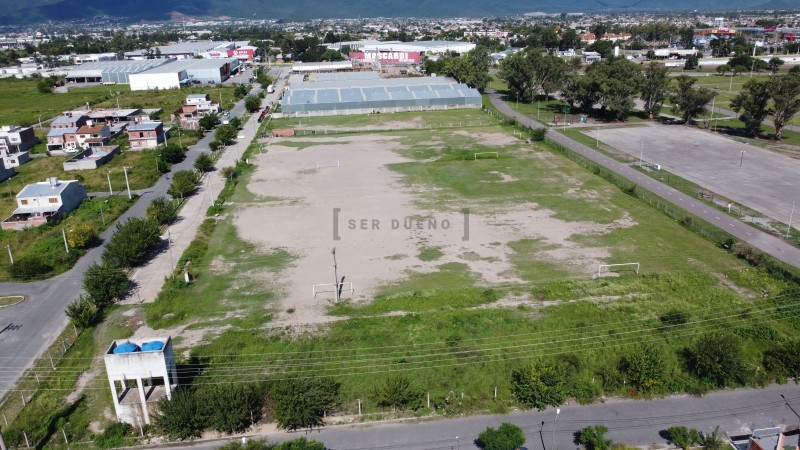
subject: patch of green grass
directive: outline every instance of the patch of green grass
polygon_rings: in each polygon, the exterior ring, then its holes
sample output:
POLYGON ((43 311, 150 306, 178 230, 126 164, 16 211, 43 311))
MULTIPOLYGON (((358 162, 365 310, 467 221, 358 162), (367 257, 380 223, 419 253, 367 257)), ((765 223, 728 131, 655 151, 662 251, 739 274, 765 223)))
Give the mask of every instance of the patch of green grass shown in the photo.
MULTIPOLYGON (((157 108, 163 110, 158 119, 166 121, 170 120, 170 115, 185 103, 186 96, 192 94, 208 94, 216 102, 222 101, 222 108, 227 111, 232 108, 236 100, 233 96, 234 87, 221 85, 209 86, 192 86, 179 89, 133 91, 127 86, 111 86, 113 93, 119 92, 120 94, 99 103, 97 107, 115 108, 118 103, 121 108, 141 108, 150 109, 157 108)), ((110 89, 105 88, 106 92, 110 89)))
POLYGON ((37 86, 37 80, 12 78, 0 78, 0 110, 2 114, 0 121, 4 124, 26 126, 38 123, 40 114, 43 122, 66 111, 85 106, 87 102, 94 106, 110 97, 109 90, 104 86, 96 86, 70 89, 69 93, 53 93, 45 94, 38 91, 37 86))
POLYGON ((14 305, 20 302, 25 300, 24 296, 9 295, 11 296, 0 296, 0 307, 2 307, 14 305))
POLYGON ((443 256, 443 253, 439 247, 428 247, 426 246, 421 248, 419 253, 417 257, 422 261, 433 261, 439 259, 443 256))
POLYGON ((467 124, 489 123, 493 120, 478 109, 455 109, 444 111, 429 111, 422 114, 418 112, 403 112, 380 114, 330 116, 320 117, 288 118, 275 119, 270 124, 269 129, 284 128, 331 127, 332 130, 362 130, 366 127, 387 127, 392 126, 396 128, 427 128, 471 126, 467 124))

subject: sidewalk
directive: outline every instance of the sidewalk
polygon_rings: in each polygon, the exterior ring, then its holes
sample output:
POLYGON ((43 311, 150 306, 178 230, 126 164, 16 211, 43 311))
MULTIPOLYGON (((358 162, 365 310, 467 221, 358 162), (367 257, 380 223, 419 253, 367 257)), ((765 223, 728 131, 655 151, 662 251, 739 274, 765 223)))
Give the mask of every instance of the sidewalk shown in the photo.
MULTIPOLYGON (((169 246, 165 246, 163 251, 157 254, 145 265, 137 269, 131 278, 137 286, 122 304, 147 303, 154 301, 164 284, 164 279, 172 274, 172 269, 195 237, 200 226, 206 218, 206 212, 225 185, 225 180, 220 173, 221 168, 235 165, 240 153, 237 145, 244 149, 255 138, 258 127, 258 114, 252 114, 239 131, 237 135, 244 136, 241 143, 228 146, 214 165, 215 170, 204 175, 201 179, 195 194, 187 198, 175 221, 161 237, 169 240, 169 246)), ((268 94, 262 102, 262 107, 277 99, 276 94, 268 94)), ((276 84, 282 84, 283 80, 278 80, 276 84)))

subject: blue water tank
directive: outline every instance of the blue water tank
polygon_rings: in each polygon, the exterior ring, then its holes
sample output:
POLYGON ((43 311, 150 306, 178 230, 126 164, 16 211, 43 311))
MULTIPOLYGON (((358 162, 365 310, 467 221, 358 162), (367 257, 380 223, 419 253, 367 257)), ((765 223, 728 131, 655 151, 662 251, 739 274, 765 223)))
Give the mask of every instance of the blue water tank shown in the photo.
POLYGON ((149 342, 143 343, 141 347, 142 351, 159 351, 163 349, 164 345, 164 343, 160 341, 153 341, 149 342))
POLYGON ((113 354, 122 354, 136 352, 140 350, 137 345, 130 342, 125 343, 117 346, 113 349, 113 354))

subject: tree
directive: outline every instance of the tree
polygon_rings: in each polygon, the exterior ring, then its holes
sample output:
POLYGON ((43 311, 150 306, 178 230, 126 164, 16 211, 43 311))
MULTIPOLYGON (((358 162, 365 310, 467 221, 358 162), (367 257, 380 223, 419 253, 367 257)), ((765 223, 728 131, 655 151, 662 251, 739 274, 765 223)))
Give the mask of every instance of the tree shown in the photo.
POLYGON ((776 139, 781 139, 784 126, 800 109, 800 72, 791 72, 784 76, 775 76, 770 79, 770 87, 771 97, 773 101, 773 111, 772 113, 776 139))
POLYGON ((750 80, 745 83, 743 90, 733 99, 730 105, 733 110, 740 113, 739 118, 745 125, 745 131, 748 136, 754 137, 758 135, 762 123, 770 112, 768 106, 771 96, 769 81, 750 80))
POLYGON ((245 431, 249 427, 260 420, 263 401, 262 387, 252 384, 209 384, 195 390, 196 401, 200 412, 202 413, 204 426, 221 432, 234 433, 245 431))
POLYGON ((155 416, 155 424, 157 428, 171 439, 187 439, 198 437, 204 428, 202 415, 198 413, 198 405, 194 394, 194 390, 190 388, 186 388, 173 391, 171 399, 164 398, 158 402, 158 412, 155 416))
POLYGON ((688 57, 684 65, 684 70, 692 70, 696 69, 699 65, 699 60, 698 56, 695 54, 688 57))
POLYGON ((605 40, 598 40, 586 47, 586 51, 592 51, 596 52, 600 54, 602 58, 609 58, 614 56, 614 45, 611 41, 605 40))
POLYGON ((213 129, 217 124, 219 120, 219 116, 213 113, 204 116, 199 119, 199 123, 200 127, 207 131, 213 129))
POLYGON ((675 78, 676 86, 670 98, 671 102, 673 103, 672 112, 681 116, 685 123, 689 123, 694 118, 706 112, 706 107, 715 95, 714 92, 706 88, 694 88, 695 78, 684 75, 681 75, 675 78))
POLYGON ((113 267, 129 268, 134 267, 143 262, 151 250, 160 239, 160 232, 158 223, 154 220, 134 217, 117 224, 117 229, 107 243, 103 253, 102 259, 106 266, 113 267))
POLYGON ((212 151, 216 151, 224 147, 224 144, 217 140, 211 140, 213 141, 209 142, 209 147, 212 151))
POLYGON ((602 38, 605 34, 607 30, 607 26, 605 24, 601 23, 597 23, 591 27, 591 31, 595 36, 595 40, 601 40, 602 38))
POLYGON ((339 51, 334 49, 326 49, 319 58, 323 61, 344 61, 344 55, 339 51))
POLYGON ((446 57, 444 63, 443 67, 445 74, 454 78, 458 82, 467 84, 483 92, 490 79, 488 71, 490 61, 488 51, 483 47, 479 46, 458 57, 446 57))
POLYGON ((580 430, 579 441, 582 444, 589 450, 610 450, 613 444, 612 440, 607 438, 606 435, 608 428, 602 425, 596 425, 594 426, 587 426, 580 430))
POLYGON ((684 426, 673 426, 667 429, 667 433, 669 437, 670 442, 680 448, 685 450, 700 442, 701 441, 701 437, 699 433, 696 429, 689 429, 684 426))
POLYGON ((218 127, 215 133, 215 139, 220 142, 226 145, 231 142, 235 140, 237 135, 237 129, 229 124, 225 124, 218 127))
POLYGON ((51 81, 47 78, 42 78, 38 80, 37 85, 37 90, 41 93, 42 93, 46 94, 53 93, 53 86, 51 81))
POLYGON ((260 107, 261 102, 258 96, 252 95, 248 95, 245 99, 245 107, 248 111, 252 113, 258 110, 260 107))
POLYGON ((512 390, 516 398, 524 405, 542 410, 549 406, 557 406, 563 404, 566 399, 566 376, 563 370, 551 362, 541 360, 532 362, 526 367, 519 368, 512 370, 512 390))
POLYGON ((187 170, 183 170, 175 173, 172 178, 172 182, 167 192, 169 195, 183 199, 184 195, 191 193, 196 187, 197 183, 199 180, 197 174, 193 171, 187 170))
POLYGON ((242 120, 238 117, 231 117, 229 120, 229 124, 233 129, 235 132, 239 129, 240 129, 242 125, 242 120))
POLYGON ((639 66, 623 57, 611 57, 593 64, 586 69, 586 74, 597 89, 598 100, 604 110, 608 110, 616 120, 624 120, 634 106, 634 97, 640 90, 642 81, 641 70, 639 66))
POLYGON ((210 171, 213 167, 213 161, 209 153, 201 153, 197 158, 194 163, 194 167, 199 171, 203 173, 210 171))
POLYGON ((127 292, 130 285, 130 281, 127 275, 121 268, 107 264, 101 265, 95 263, 88 267, 84 275, 83 282, 83 286, 90 299, 96 305, 99 311, 114 303, 114 301, 122 298, 127 292))
POLYGON ((173 164, 183 161, 185 157, 185 149, 178 145, 172 144, 168 144, 160 153, 162 158, 166 163, 173 164))
POLYGON ((97 317, 97 309, 91 301, 86 296, 80 296, 78 299, 69 304, 65 311, 66 315, 77 328, 83 329, 87 328, 93 324, 97 317))
POLYGON ((146 209, 146 216, 151 219, 156 221, 160 225, 164 225, 173 221, 176 216, 175 209, 167 198, 163 197, 158 197, 153 199, 146 209))
POLYGON ((323 425, 323 418, 325 411, 335 406, 335 399, 338 394, 340 384, 331 380, 321 379, 302 379, 300 380, 289 380, 275 386, 273 393, 274 407, 274 417, 279 427, 292 431, 305 428, 312 429, 323 425))
POLYGON ((668 94, 669 84, 668 69, 664 66, 657 64, 650 64, 644 69, 640 94, 644 104, 644 111, 651 120, 661 114, 660 113, 664 101, 668 94))
POLYGON ((489 427, 479 435, 476 443, 478 447, 484 450, 515 450, 521 447, 525 442, 525 436, 523 430, 518 426, 508 422, 504 422, 496 429, 489 427))
POLYGON ((773 75, 777 72, 784 63, 784 62, 781 58, 777 57, 772 57, 767 63, 767 67, 773 75))
POLYGON ((237 99, 241 99, 248 95, 250 88, 246 85, 241 83, 236 85, 234 89, 234 97, 237 99))
POLYGON ((379 406, 386 407, 391 407, 394 412, 397 408, 404 409, 412 408, 416 410, 415 406, 419 406, 420 392, 412 386, 410 379, 406 376, 401 374, 392 374, 387 377, 382 384, 375 389, 375 397, 379 406))
POLYGON ((690 370, 699 378, 712 383, 718 387, 723 387, 742 384, 749 379, 749 371, 745 362, 742 342, 738 336, 724 333, 709 333, 698 339, 688 350, 690 370))

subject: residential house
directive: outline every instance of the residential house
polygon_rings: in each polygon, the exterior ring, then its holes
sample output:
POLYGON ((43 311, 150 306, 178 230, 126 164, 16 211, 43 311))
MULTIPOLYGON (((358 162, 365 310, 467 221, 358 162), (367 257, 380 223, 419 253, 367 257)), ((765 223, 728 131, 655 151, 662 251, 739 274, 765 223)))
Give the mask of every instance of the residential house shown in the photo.
POLYGON ((76 129, 86 124, 89 118, 82 112, 67 111, 52 120, 51 125, 51 129, 76 128, 76 129))
POLYGON ((213 101, 209 94, 191 94, 186 97, 186 105, 191 106, 196 106, 200 117, 210 114, 217 114, 222 111, 219 103, 213 101))
POLYGON ((16 196, 18 206, 10 217, 2 221, 2 229, 18 230, 42 225, 50 221, 57 220, 67 213, 77 208, 87 196, 86 188, 80 185, 77 180, 62 181, 55 178, 48 178, 47 181, 27 185, 16 196))
POLYGON ((0 157, 3 161, 6 168, 16 167, 26 163, 30 160, 27 150, 37 144, 40 140, 36 137, 32 127, 21 127, 10 125, 12 126, 4 126, 0 127, 0 157))
POLYGON ((196 105, 184 105, 173 113, 171 116, 172 121, 179 123, 180 127, 186 130, 198 130, 200 127, 199 123, 200 115, 196 105))
POLYGON ((117 144, 116 146, 106 146, 92 147, 81 152, 64 162, 63 165, 65 171, 78 170, 87 170, 96 169, 105 164, 121 152, 120 148, 117 144))
POLYGON ((161 143, 166 142, 167 134, 161 121, 146 121, 141 123, 128 126, 127 131, 131 148, 133 149, 157 148, 161 143))
POLYGON ((3 159, 1 157, 0 159, 0 182, 1 182, 13 176, 16 172, 16 170, 12 167, 6 167, 3 159))
POLYGON ((584 51, 582 55, 584 63, 588 64, 592 64, 593 63, 601 60, 602 58, 601 54, 598 52, 584 51))
POLYGON ((798 437, 800 437, 797 431, 789 432, 784 433, 780 427, 773 427, 772 428, 754 429, 750 435, 738 436, 731 436, 730 443, 734 450, 798 450, 798 437))
POLYGON ((64 133, 64 149, 68 152, 74 152, 83 149, 87 149, 91 147, 106 146, 111 138, 111 129, 106 125, 94 125, 90 120, 86 125, 82 126, 72 133, 64 133))

